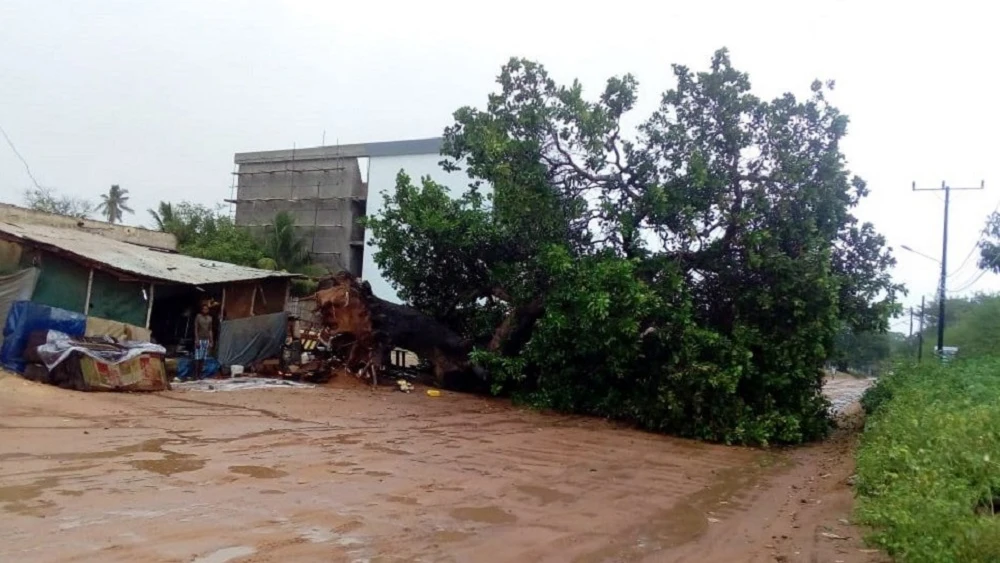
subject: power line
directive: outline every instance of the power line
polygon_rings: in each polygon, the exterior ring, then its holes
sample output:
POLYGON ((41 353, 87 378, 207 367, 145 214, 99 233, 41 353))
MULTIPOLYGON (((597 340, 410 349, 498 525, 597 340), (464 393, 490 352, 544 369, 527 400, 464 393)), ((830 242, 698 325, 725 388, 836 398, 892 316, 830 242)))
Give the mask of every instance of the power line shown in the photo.
MULTIPOLYGON (((958 274, 964 267, 968 261, 974 254, 983 240, 983 237, 988 233, 988 222, 983 227, 980 232, 975 243, 973 245, 969 252, 965 257, 959 267, 948 275, 949 278, 958 274)), ((998 201, 991 215, 1000 211, 1000 201, 998 201)))
POLYGON ((33 174, 28 163, 18 150, 9 136, 2 126, 0 126, 0 132, 13 152, 23 165, 30 179, 38 190, 45 190, 39 183, 33 174))
POLYGON ((962 286, 957 289, 947 291, 953 294, 962 292, 968 290, 982 279, 989 270, 985 269, 979 272, 979 274, 962 286))
POLYGON ((913 191, 944 191, 944 211, 941 266, 939 290, 939 308, 937 332, 937 351, 943 355, 944 346, 945 312, 946 294, 947 272, 948 229, 950 194, 952 190, 963 190, 984 189, 985 183, 983 181, 979 187, 971 188, 953 188, 943 181, 940 188, 935 188, 918 190, 914 181, 912 187, 913 191))

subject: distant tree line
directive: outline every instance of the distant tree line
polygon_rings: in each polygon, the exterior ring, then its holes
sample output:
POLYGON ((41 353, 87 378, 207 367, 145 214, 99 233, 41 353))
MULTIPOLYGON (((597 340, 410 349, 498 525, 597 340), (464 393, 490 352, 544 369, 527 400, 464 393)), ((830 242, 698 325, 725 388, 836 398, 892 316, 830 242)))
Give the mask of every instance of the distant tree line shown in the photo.
MULTIPOLYGON (((279 213, 261 237, 256 237, 246 229, 236 225, 230 216, 222 212, 221 207, 214 208, 189 202, 160 202, 157 208, 148 210, 155 229, 175 235, 180 253, 201 258, 257 268, 298 273, 315 278, 327 273, 326 269, 314 263, 303 239, 296 231, 293 218, 288 213, 279 213)), ((62 194, 47 188, 36 188, 25 192, 25 203, 28 208, 78 218, 90 218, 96 215, 111 223, 120 223, 125 215, 135 213, 129 205, 129 191, 114 184, 106 194, 101 195, 99 203, 94 203, 86 199, 62 194)), ((313 293, 317 284, 314 279, 293 281, 293 292, 298 295, 313 293)))
POLYGON ((96 214, 110 223, 121 223, 125 213, 132 214, 133 210, 128 204, 130 197, 127 189, 123 189, 118 185, 112 185, 107 193, 101 195, 97 204, 85 198, 61 194, 51 188, 41 187, 27 190, 24 195, 25 205, 31 209, 78 218, 90 218, 96 214))

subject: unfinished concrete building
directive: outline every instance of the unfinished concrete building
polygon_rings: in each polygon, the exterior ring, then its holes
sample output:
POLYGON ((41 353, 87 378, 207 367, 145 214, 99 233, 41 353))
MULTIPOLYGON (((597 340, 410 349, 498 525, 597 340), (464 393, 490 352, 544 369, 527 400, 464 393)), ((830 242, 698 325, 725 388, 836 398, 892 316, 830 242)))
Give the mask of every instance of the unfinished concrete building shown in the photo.
POLYGON ((272 224, 275 215, 282 211, 290 212, 294 218, 299 235, 305 238, 315 261, 335 271, 346 270, 369 281, 378 296, 398 302, 395 290, 379 271, 372 258, 374 251, 359 220, 367 214, 378 214, 383 204, 382 193, 394 188, 396 175, 404 169, 415 182, 428 175, 455 193, 461 193, 470 181, 463 172, 447 173, 440 168, 442 138, 420 139, 244 153, 235 154, 237 182, 235 198, 230 200, 236 207, 235 222, 260 232, 272 224))

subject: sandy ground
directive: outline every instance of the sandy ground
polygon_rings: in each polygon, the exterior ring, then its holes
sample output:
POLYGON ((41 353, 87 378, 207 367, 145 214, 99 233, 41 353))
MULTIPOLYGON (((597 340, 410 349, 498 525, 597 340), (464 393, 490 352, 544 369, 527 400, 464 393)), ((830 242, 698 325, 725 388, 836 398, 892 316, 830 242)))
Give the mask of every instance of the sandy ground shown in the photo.
MULTIPOLYGON (((860 531, 847 523, 853 496, 847 484, 855 435, 847 428, 825 443, 801 448, 769 451, 708 445, 620 428, 598 420, 544 414, 513 408, 501 401, 448 393, 439 397, 349 386, 226 392, 175 391, 158 394, 83 394, 35 384, 0 373, 0 561, 285 562, 289 561, 654 562, 858 562, 882 560, 861 545, 860 531)), ((865 382, 837 379, 834 393, 855 393, 865 382)))

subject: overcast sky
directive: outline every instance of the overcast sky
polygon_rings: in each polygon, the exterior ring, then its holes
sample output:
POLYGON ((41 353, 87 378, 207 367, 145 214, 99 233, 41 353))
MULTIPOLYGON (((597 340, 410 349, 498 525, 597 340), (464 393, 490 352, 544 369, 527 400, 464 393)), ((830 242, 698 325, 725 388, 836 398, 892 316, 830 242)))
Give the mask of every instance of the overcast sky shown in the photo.
MULTIPOLYGON (((125 221, 148 224, 147 210, 162 199, 215 203, 229 196, 234 152, 320 145, 325 131, 327 144, 439 136, 456 107, 484 104, 500 66, 513 55, 542 61, 558 81, 579 78, 591 93, 599 92, 606 77, 631 71, 640 81, 640 102, 633 123, 654 109, 660 92, 671 85, 669 64, 680 63, 704 70, 715 48, 727 46, 737 67, 750 73, 757 94, 769 97, 789 90, 803 95, 814 78, 837 80, 834 102, 852 118, 845 148, 852 170, 868 180, 872 193, 859 213, 885 233, 900 259, 895 275, 910 288, 907 306, 936 290, 937 264, 897 248, 905 244, 939 259, 941 251, 942 194, 911 192, 911 184, 970 186, 986 180, 985 192, 953 192, 949 286, 958 289, 978 276, 974 256, 957 269, 976 242, 986 216, 1000 203, 996 60, 1000 46, 993 13, 986 2, 941 2, 919 8, 909 3, 834 1, 607 2, 596 4, 539 0, 481 4, 467 1, 270 2, 205 0, 84 1, 3 0, 0 4, 0 121, 42 185, 94 199, 114 182, 129 190, 136 213, 125 221)), ((8 146, 0 142, 0 200, 19 204, 31 181, 8 146)), ((1000 277, 988 273, 967 291, 1000 289, 1000 277)))

